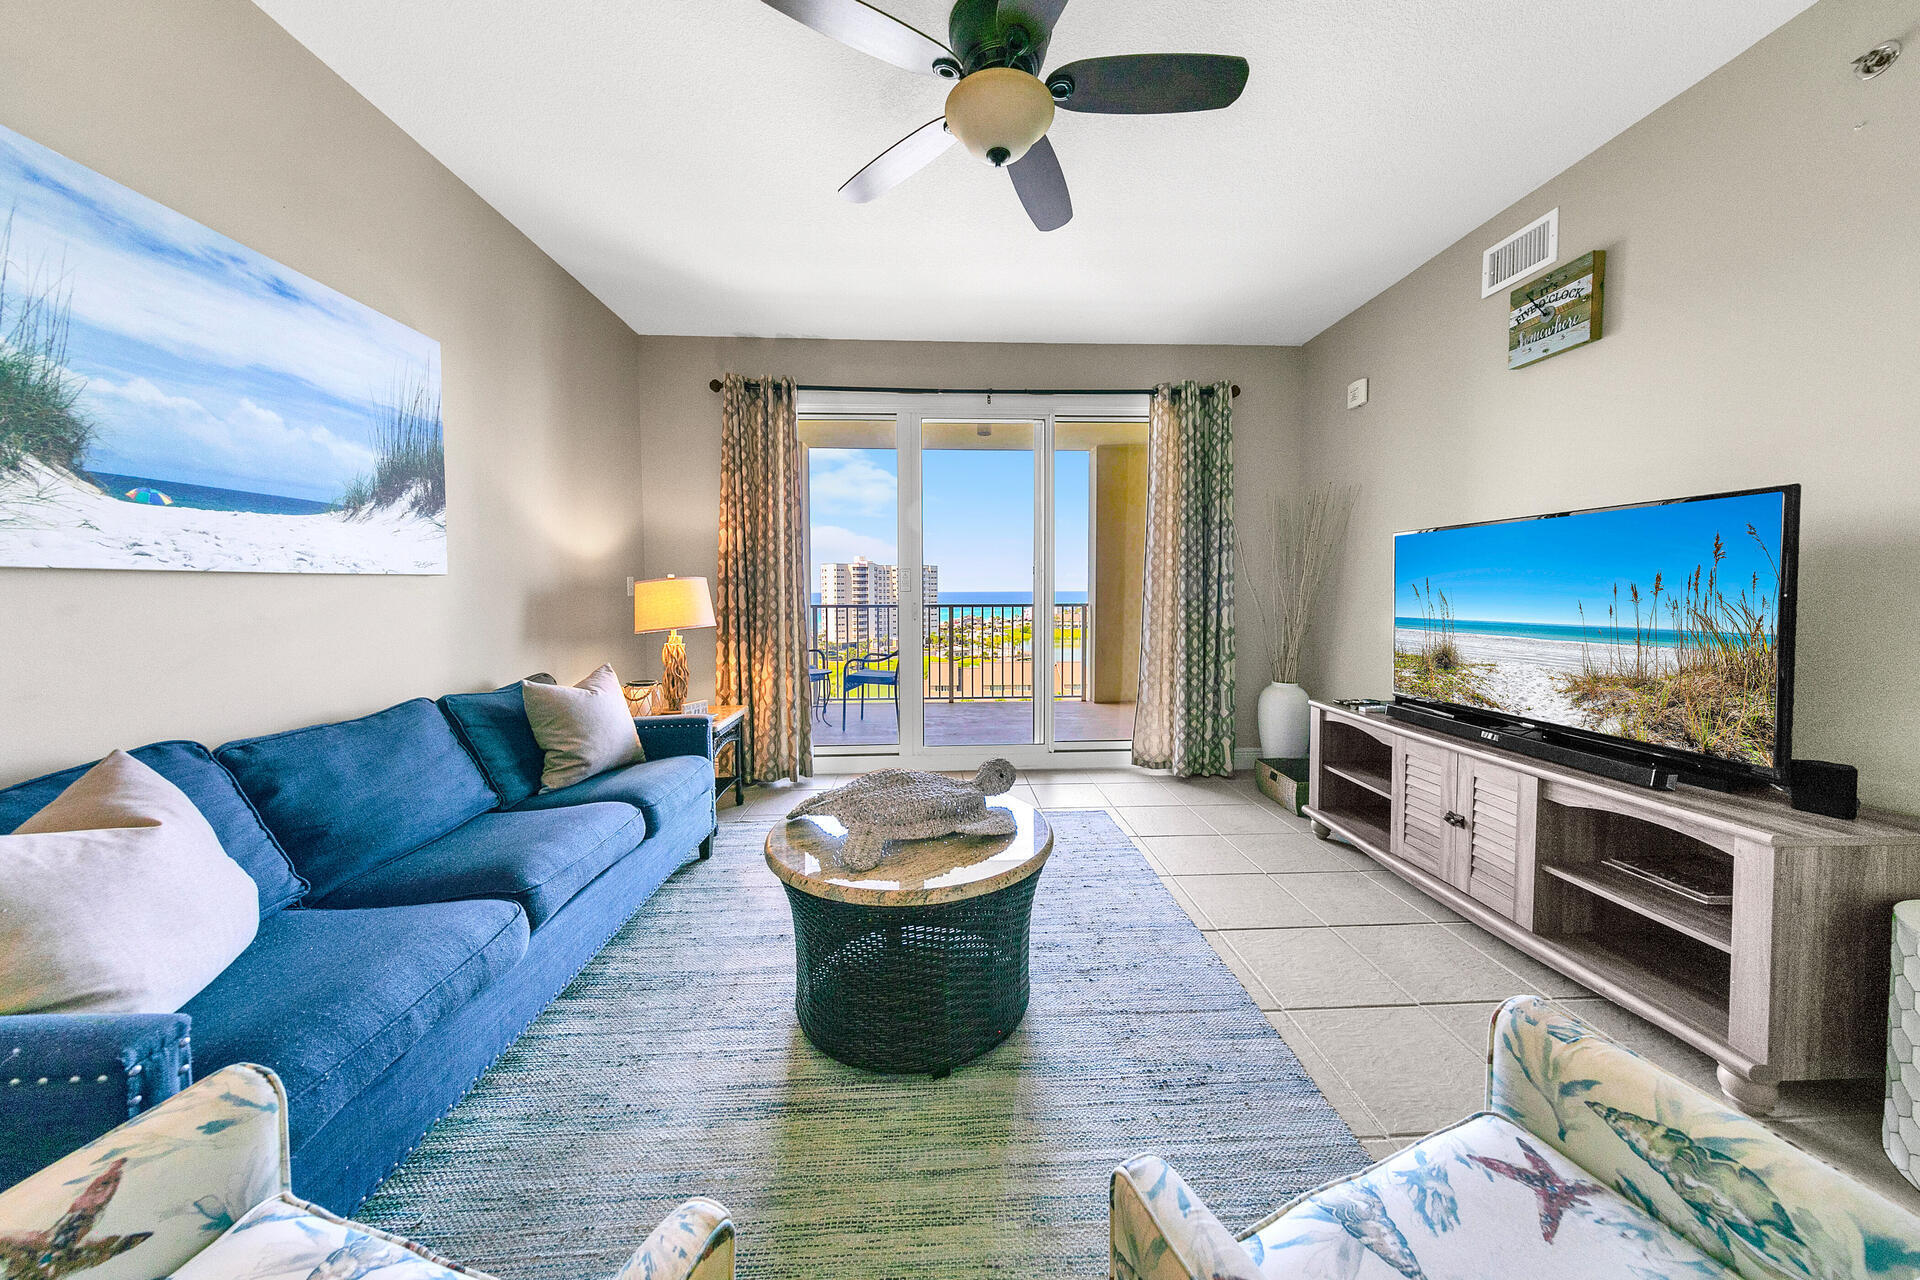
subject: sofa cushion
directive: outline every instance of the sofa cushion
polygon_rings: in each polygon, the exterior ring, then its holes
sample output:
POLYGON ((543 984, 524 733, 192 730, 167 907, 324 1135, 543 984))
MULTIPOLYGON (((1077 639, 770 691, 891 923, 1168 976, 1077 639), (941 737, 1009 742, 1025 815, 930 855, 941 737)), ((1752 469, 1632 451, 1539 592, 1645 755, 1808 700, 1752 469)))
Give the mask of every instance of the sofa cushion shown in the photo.
POLYGON ((250 944, 259 926, 258 886, 222 849, 217 835, 182 790, 125 752, 116 750, 10 835, 0 836, 0 1013, 172 1013, 210 982, 250 944))
POLYGON ((603 664, 576 685, 568 687, 531 681, 522 683, 523 702, 534 736, 546 753, 540 788, 545 791, 559 790, 606 771, 645 759, 632 712, 618 677, 609 665, 603 664))
POLYGON ((435 703, 416 698, 357 720, 319 725, 223 745, 214 754, 234 775, 318 898, 348 880, 423 845, 496 805, 497 797, 435 703))
POLYGON ((631 805, 598 802, 544 812, 483 813, 436 840, 340 886, 318 902, 321 907, 365 908, 483 898, 509 899, 520 904, 535 931, 591 880, 632 850, 646 837, 643 816, 631 805))
POLYGON ((1641 1208, 1602 1186, 1546 1142, 1501 1117, 1483 1113, 1429 1136, 1385 1161, 1302 1196, 1243 1242, 1265 1276, 1337 1275, 1358 1280, 1470 1280, 1491 1276, 1551 1276, 1556 1280, 1613 1280, 1625 1276, 1695 1280, 1730 1275, 1719 1263, 1651 1218, 1641 1208))
MULTIPOLYGON (((308 889, 236 780, 201 744, 183 741, 164 741, 141 747, 127 753, 179 788, 212 827, 226 853, 250 875, 259 890, 259 911, 262 919, 299 900, 308 889)), ((11 832, 50 803, 99 762, 95 761, 26 781, 0 791, 0 832, 11 832)))
MULTIPOLYGON (((509 808, 539 791, 545 753, 534 736, 526 714, 520 681, 490 692, 446 695, 437 700, 499 797, 501 806, 509 808)), ((551 675, 540 673, 527 677, 528 682, 553 683, 551 675)))
POLYGON ((705 757, 686 756, 647 761, 612 770, 560 790, 535 794, 517 805, 519 813, 599 802, 620 802, 640 809, 645 816, 648 835, 659 832, 665 824, 666 815, 688 807, 704 808, 710 816, 713 809, 713 774, 711 762, 705 757))
POLYGON ((496 899, 364 910, 301 909, 279 913, 263 924, 251 948, 181 1010, 191 1017, 195 1066, 200 1075, 242 1060, 264 1065, 280 1075, 290 1101, 289 1118, 295 1147, 366 1087, 434 1025, 506 974, 524 955, 530 938, 526 918, 516 904, 496 899))

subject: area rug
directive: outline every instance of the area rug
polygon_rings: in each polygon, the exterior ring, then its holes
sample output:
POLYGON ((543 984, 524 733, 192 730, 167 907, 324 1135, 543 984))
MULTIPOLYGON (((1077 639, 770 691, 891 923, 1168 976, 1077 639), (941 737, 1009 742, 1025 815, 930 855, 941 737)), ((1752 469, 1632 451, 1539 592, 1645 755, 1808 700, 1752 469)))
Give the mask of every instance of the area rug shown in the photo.
POLYGON ((1110 817, 1097 811, 1053 814, 1057 845, 1038 887, 1032 921, 1032 998, 1026 1021, 1003 1045, 943 1080, 869 1075, 814 1051, 795 1025, 792 929, 784 893, 761 859, 766 823, 724 824, 712 860, 684 868, 660 890, 355 1215, 509 1280, 589 1280, 610 1275, 673 1204, 700 1193, 729 1206, 739 1233, 739 1274, 752 1280, 854 1280, 1099 1277, 1107 1273, 1107 1184, 1114 1165, 1141 1150, 1165 1154, 1230 1227, 1241 1229, 1293 1194, 1365 1165, 1367 1156, 1283 1042, 1110 817))

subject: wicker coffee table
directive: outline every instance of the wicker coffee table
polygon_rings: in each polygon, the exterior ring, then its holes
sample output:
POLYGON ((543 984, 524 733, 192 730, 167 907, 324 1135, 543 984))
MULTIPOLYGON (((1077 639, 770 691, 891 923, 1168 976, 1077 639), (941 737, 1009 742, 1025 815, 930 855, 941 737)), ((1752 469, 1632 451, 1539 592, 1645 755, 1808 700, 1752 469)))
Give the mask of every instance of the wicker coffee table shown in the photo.
POLYGON ((776 826, 766 838, 765 860, 786 888, 793 918, 796 947, 796 1011, 801 1028, 815 1047, 842 1062, 877 1072, 942 1076, 993 1048, 1015 1029, 1026 1011, 1029 995, 1028 936, 1033 893, 1054 838, 1044 815, 1024 802, 1000 796, 989 803, 1013 812, 1019 827, 1013 836, 953 836, 904 843, 893 857, 867 873, 845 869, 836 857, 845 830, 834 819, 810 816, 776 826))

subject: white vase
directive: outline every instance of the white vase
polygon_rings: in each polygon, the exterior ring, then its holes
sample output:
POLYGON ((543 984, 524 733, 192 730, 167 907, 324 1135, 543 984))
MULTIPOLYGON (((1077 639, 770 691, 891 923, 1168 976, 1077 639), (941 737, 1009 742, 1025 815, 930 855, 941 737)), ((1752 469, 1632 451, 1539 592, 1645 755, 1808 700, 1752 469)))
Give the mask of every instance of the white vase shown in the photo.
POLYGON ((1273 682, 1260 692, 1257 702, 1257 722, 1261 758, 1299 758, 1309 754, 1309 696, 1302 686, 1296 683, 1273 682))

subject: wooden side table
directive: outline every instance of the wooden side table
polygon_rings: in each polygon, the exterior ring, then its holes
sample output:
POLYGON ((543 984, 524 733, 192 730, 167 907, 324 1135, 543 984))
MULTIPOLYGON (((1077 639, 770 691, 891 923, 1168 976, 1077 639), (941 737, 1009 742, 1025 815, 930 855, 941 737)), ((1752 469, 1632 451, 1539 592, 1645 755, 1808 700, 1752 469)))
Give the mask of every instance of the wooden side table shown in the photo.
POLYGON ((713 707, 708 714, 712 724, 714 761, 716 772, 716 796, 730 785, 734 792, 736 806, 744 803, 744 766, 742 740, 746 707, 737 705, 713 707), (722 773, 720 761, 724 747, 731 747, 730 773, 722 773))

